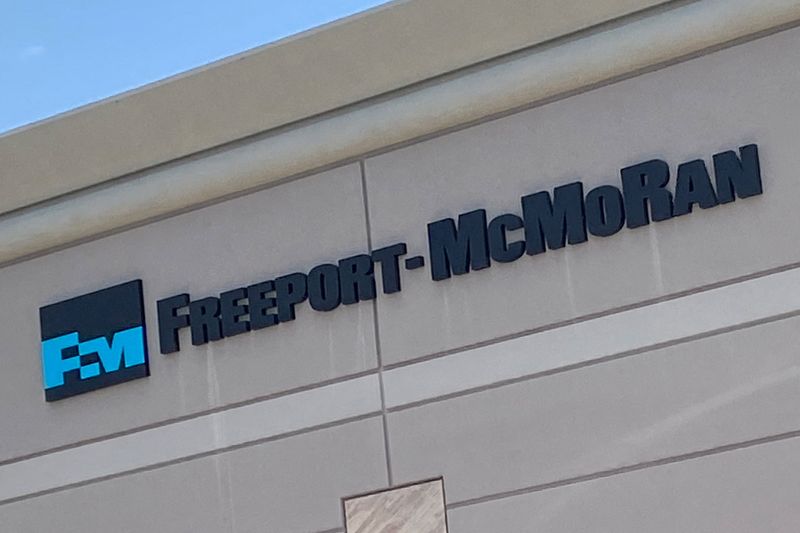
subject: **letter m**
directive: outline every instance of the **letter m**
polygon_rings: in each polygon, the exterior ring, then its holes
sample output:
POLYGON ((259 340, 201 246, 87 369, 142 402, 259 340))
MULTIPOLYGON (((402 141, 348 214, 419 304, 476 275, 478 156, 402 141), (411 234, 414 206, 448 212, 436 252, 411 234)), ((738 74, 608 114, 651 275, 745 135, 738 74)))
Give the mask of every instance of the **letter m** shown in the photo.
POLYGON ((110 345, 105 337, 100 337, 88 340, 79 344, 79 355, 85 355, 97 353, 105 373, 118 371, 122 364, 127 368, 145 363, 144 328, 140 326, 118 332, 114 334, 110 345))
POLYGON ((459 215, 457 228, 453 218, 448 218, 428 224, 428 237, 432 279, 437 281, 449 278, 453 275, 461 275, 473 270, 479 270, 490 266, 487 234, 486 211, 481 209, 459 215))
POLYGON ((582 182, 574 182, 569 184, 555 188, 552 201, 549 193, 544 191, 522 197, 522 203, 526 245, 526 254, 531 255, 545 252, 545 246, 550 249, 558 249, 564 247, 566 242, 570 244, 578 244, 587 240, 582 182))

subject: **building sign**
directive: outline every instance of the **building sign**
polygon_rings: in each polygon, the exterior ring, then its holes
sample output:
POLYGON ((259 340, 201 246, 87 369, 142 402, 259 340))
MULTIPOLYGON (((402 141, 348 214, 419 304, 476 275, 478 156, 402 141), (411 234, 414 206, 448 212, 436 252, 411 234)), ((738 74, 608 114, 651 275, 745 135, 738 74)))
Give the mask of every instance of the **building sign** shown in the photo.
POLYGON ((136 280, 40 308, 42 368, 46 401, 52 401, 149 375, 149 371, 141 280, 136 280))
MULTIPOLYGON (((235 287, 216 295, 193 299, 186 292, 157 301, 159 344, 162 355, 180 350, 180 331, 186 329, 193 345, 200 345, 295 320, 295 307, 306 303, 314 310, 324 312, 376 298, 379 290, 385 295, 401 291, 401 271, 422 268, 428 263, 432 281, 440 281, 490 267, 494 263, 508 263, 597 238, 609 237, 626 228, 631 229, 689 214, 696 208, 708 209, 763 193, 758 147, 753 144, 713 155, 711 171, 701 158, 679 164, 673 171, 663 159, 648 160, 620 170, 621 185, 603 185, 587 191, 582 182, 577 181, 521 197, 519 211, 489 217, 483 208, 427 224, 428 256, 409 254, 406 243, 399 242, 376 250, 316 266, 305 272, 295 272, 235 287)), ((121 317, 118 322, 102 308, 112 296, 98 296, 132 284, 127 284, 42 308, 43 360, 47 400, 57 399, 148 374, 146 350, 135 346, 135 340, 144 342, 140 284, 137 302, 129 295, 119 301, 115 313, 121 317), (51 314, 61 316, 58 305, 76 316, 54 329, 51 314), (81 358, 73 354, 76 347, 81 358)))

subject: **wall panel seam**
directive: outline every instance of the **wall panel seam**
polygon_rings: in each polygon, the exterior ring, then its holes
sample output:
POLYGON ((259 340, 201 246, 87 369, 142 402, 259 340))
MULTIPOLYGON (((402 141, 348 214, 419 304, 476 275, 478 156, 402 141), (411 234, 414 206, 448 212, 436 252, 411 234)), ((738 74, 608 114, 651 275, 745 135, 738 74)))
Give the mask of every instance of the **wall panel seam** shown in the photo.
POLYGON ((597 480, 668 465, 691 461, 760 446, 766 446, 773 443, 794 439, 800 437, 800 429, 792 431, 723 445, 711 448, 681 454, 621 467, 563 479, 550 482, 458 501, 447 504, 447 509, 452 510, 513 497, 597 480))
MULTIPOLYGON (((382 355, 380 336, 380 327, 378 313, 378 302, 377 297, 373 299, 371 303, 372 308, 375 343, 375 347, 378 367, 377 371, 379 384, 382 415, 382 428, 384 451, 386 465, 387 481, 389 486, 393 486, 393 476, 389 438, 387 409, 385 398, 384 375, 384 367, 382 355)), ((373 253, 373 246, 367 185, 366 168, 365 160, 360 160, 359 165, 361 181, 361 187, 365 217, 365 224, 367 237, 368 251, 370 255, 373 253)), ((376 294, 379 288, 376 285, 376 294)))
POLYGON ((601 317, 492 345, 482 347, 388 371, 384 380, 387 404, 390 409, 491 384, 577 365, 611 356, 641 351, 678 340, 692 338, 718 331, 730 331, 760 322, 792 317, 800 312, 800 269, 794 269, 648 306, 601 317))
POLYGON ((207 416, 221 413, 242 407, 282 398, 296 394, 350 381, 367 376, 377 375, 377 369, 369 370, 289 389, 210 409, 199 411, 193 413, 127 429, 123 431, 117 431, 96 437, 80 440, 67 444, 50 448, 36 452, 14 457, 0 461, 0 467, 43 456, 121 437, 182 422, 188 421, 207 416))
POLYGON ((481 341, 431 353, 411 360, 392 363, 383 367, 387 371, 445 357, 478 348, 485 347, 528 336, 625 312, 643 308, 693 295, 706 293, 713 290, 738 284, 747 281, 762 278, 800 268, 800 262, 794 262, 785 265, 690 288, 685 290, 678 291, 654 298, 650 298, 625 305, 614 307, 564 320, 557 321, 533 328, 527 329, 506 335, 502 335, 481 341))
POLYGON ((183 457, 174 460, 155 463, 138 468, 123 471, 74 483, 59 486, 6 499, 0 501, 0 507, 17 502, 102 482, 168 467, 209 457, 217 456, 238 451, 246 448, 270 443, 308 434, 318 431, 344 426, 348 424, 372 419, 380 417, 380 410, 370 413, 302 429, 296 431, 273 436, 227 447, 183 457))
POLYGON ((400 406, 388 408, 388 413, 396 413, 406 411, 420 407, 501 388, 542 378, 613 362, 636 356, 645 356, 659 350, 679 346, 693 342, 749 329, 760 326, 794 318, 800 317, 800 308, 799 310, 711 331, 704 333, 672 340, 604 357, 589 360, 571 365, 546 370, 500 381, 443 395, 434 396, 421 400, 404 404, 400 406))
POLYGON ((102 478, 123 472, 149 468, 156 464, 165 464, 266 442, 363 418, 369 418, 381 412, 377 388, 377 376, 373 375, 244 407, 73 448, 5 465, 0 468, 0 501, 102 478))

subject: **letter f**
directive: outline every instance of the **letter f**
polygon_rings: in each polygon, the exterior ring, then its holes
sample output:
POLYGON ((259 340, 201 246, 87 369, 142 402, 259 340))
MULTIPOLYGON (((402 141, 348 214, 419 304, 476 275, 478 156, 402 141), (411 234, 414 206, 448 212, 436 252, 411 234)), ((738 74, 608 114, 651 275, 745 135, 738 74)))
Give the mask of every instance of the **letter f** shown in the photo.
POLYGON ((79 341, 79 337, 77 332, 73 332, 59 337, 52 338, 42 342, 42 355, 44 386, 45 389, 53 388, 64 385, 64 373, 73 370, 79 369, 81 365, 79 356, 67 358, 63 358, 62 353, 64 349, 78 345, 79 341))

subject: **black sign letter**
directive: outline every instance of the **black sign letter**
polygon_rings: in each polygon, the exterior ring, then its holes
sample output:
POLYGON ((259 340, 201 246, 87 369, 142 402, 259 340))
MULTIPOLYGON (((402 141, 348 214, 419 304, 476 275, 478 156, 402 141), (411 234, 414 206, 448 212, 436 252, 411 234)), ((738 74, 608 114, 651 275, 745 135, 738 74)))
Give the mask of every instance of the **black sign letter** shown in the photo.
POLYGON ((736 196, 743 198, 762 194, 763 190, 762 186, 758 148, 754 143, 740 148, 741 159, 732 151, 721 152, 713 156, 715 176, 717 189, 717 196, 720 203, 726 203, 734 201, 736 196))
POLYGON ((189 304, 190 298, 188 294, 180 294, 157 302, 160 353, 164 354, 172 353, 180 350, 178 332, 182 328, 189 326, 189 315, 177 315, 177 310, 189 304))
POLYGON ((479 270, 490 266, 486 220, 486 211, 481 209, 458 215, 458 229, 451 217, 428 224, 428 236, 432 279, 436 281, 446 279, 454 275, 461 275, 473 270, 479 270))
POLYGON ((621 169, 621 175, 626 211, 627 225, 630 229, 649 224, 650 220, 648 213, 648 201, 653 221, 662 221, 672 217, 672 194, 665 188, 669 180, 669 166, 662 160, 652 160, 621 169))
POLYGON ((706 209, 716 206, 718 202, 712 186, 706 166, 704 161, 698 159, 679 165, 677 172, 674 205, 674 215, 678 216, 691 213, 694 203, 698 204, 701 208, 706 209))
POLYGON ((574 182, 554 189, 552 202, 549 192, 544 191, 522 197, 523 218, 525 225, 526 251, 529 256, 545 252, 545 244, 550 250, 564 247, 566 242, 570 244, 577 244, 587 241, 584 212, 583 187, 581 182, 574 182))

